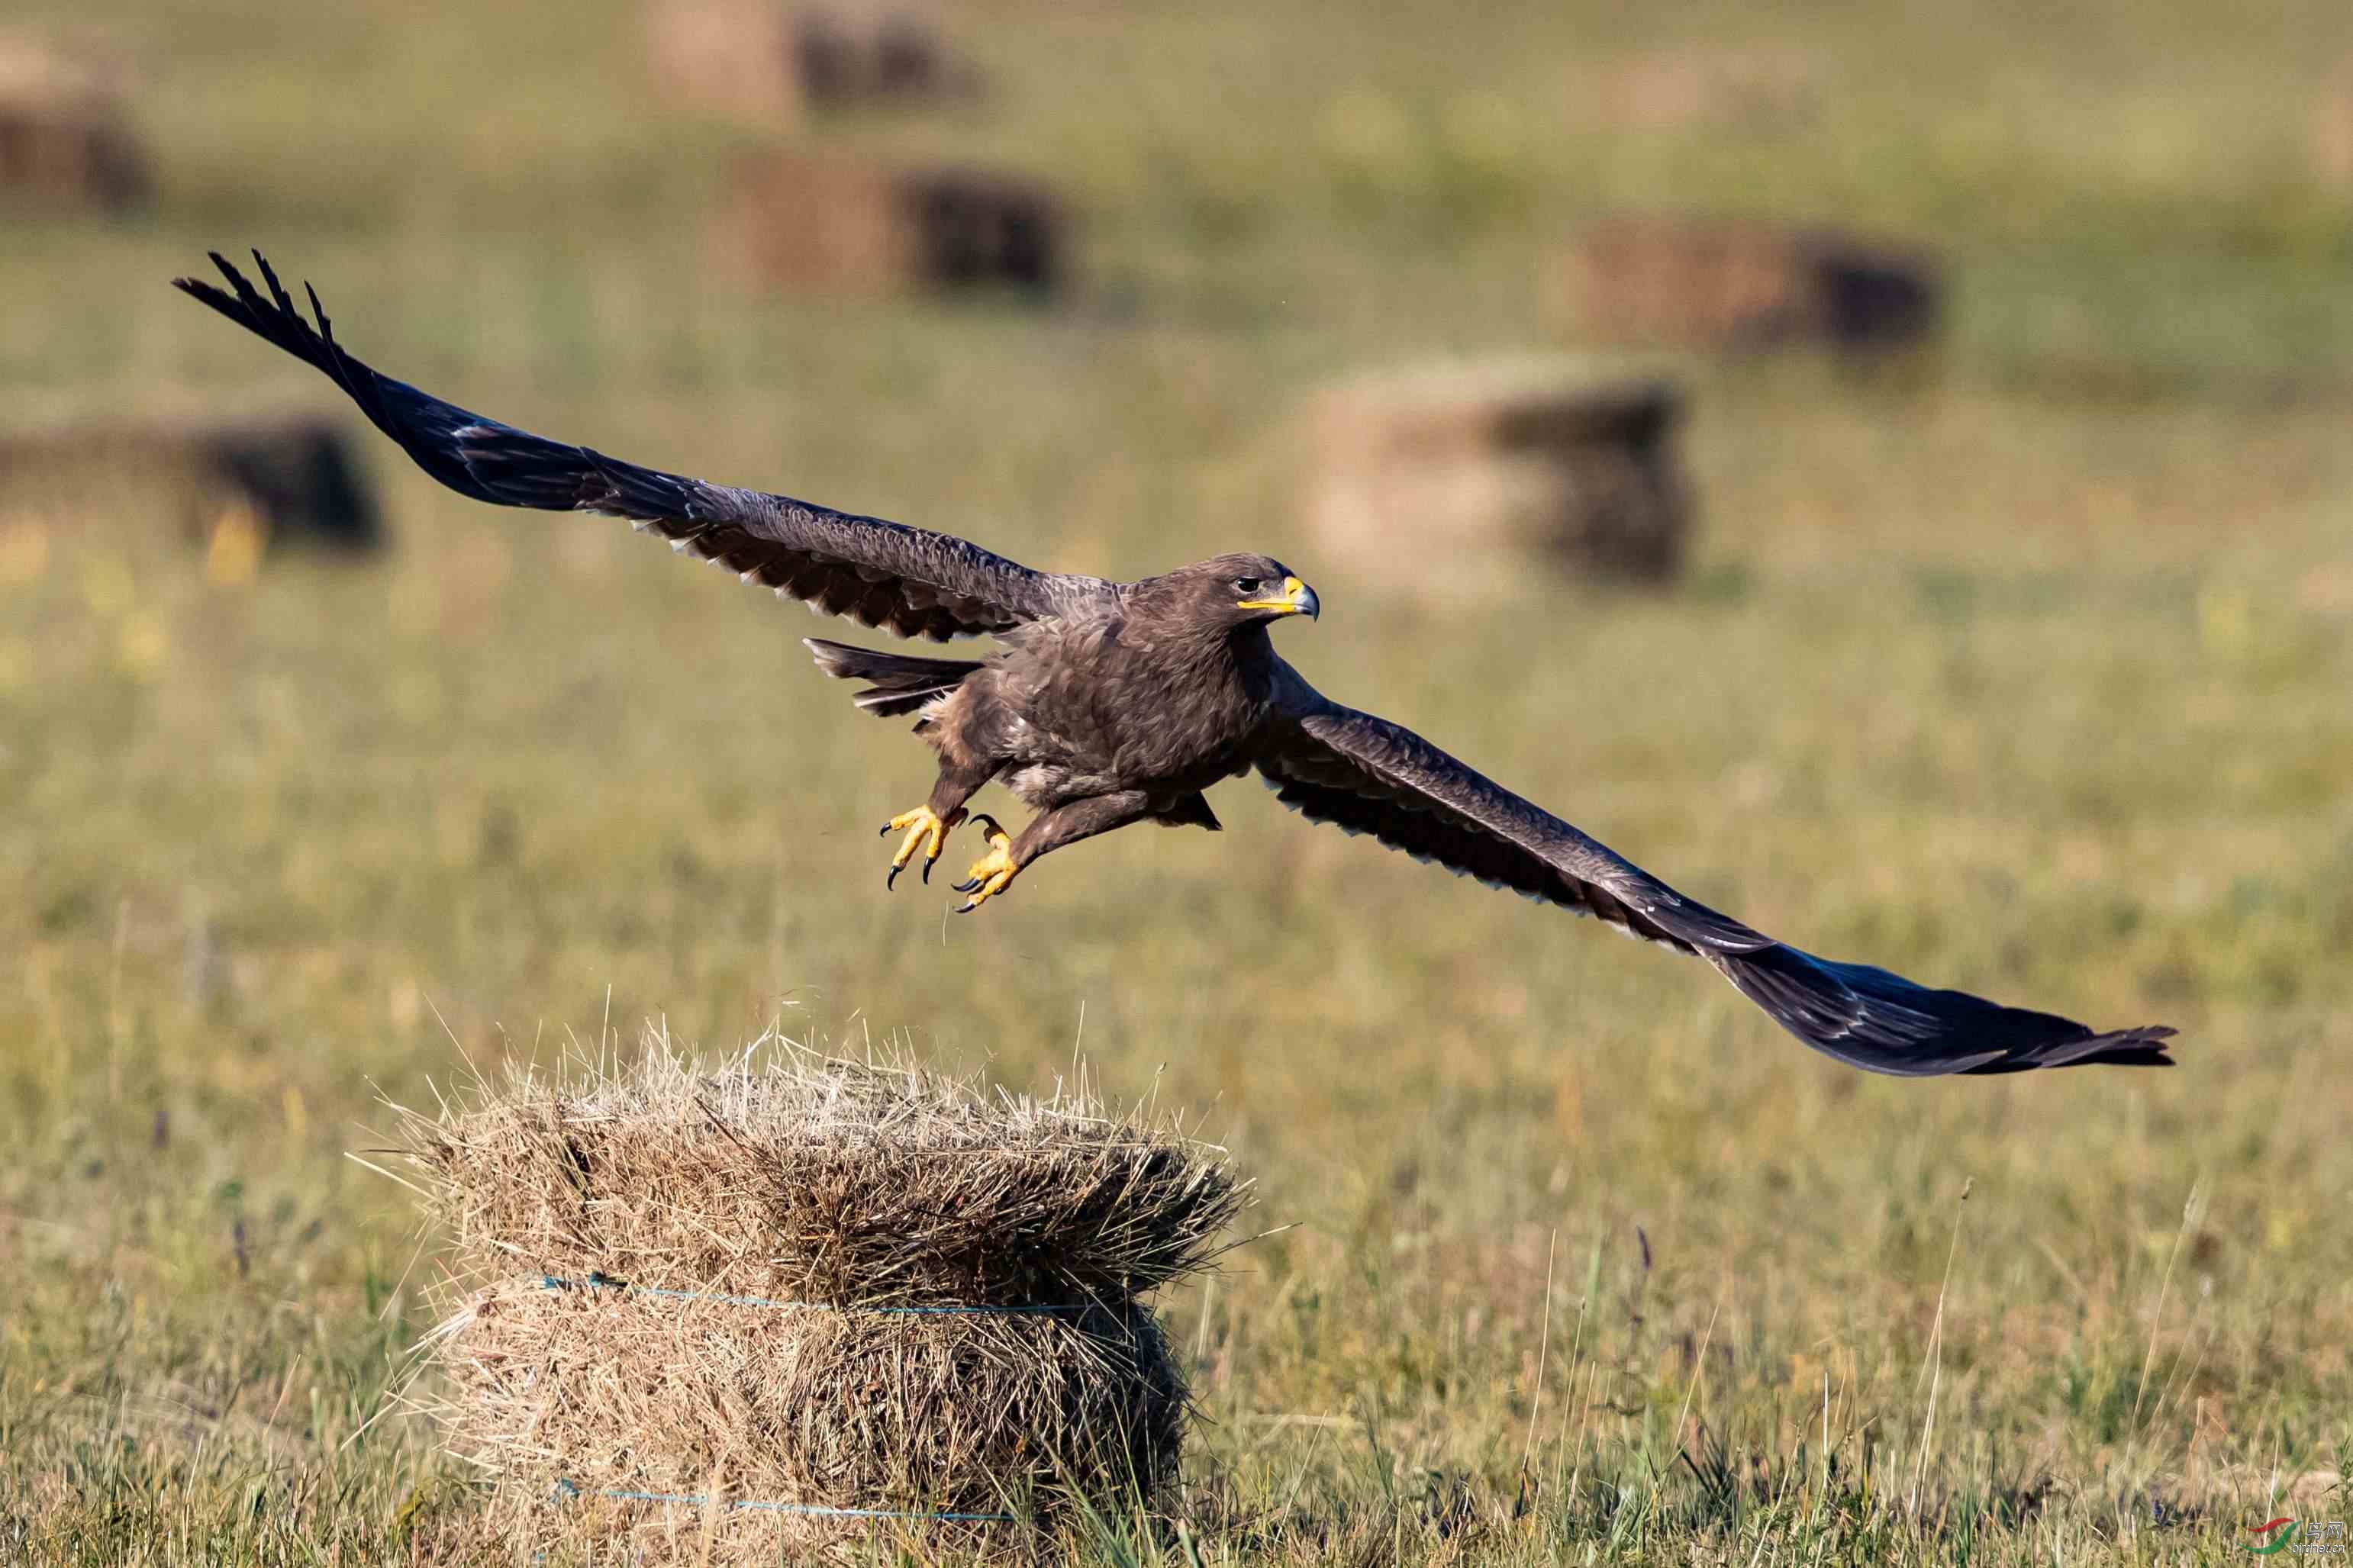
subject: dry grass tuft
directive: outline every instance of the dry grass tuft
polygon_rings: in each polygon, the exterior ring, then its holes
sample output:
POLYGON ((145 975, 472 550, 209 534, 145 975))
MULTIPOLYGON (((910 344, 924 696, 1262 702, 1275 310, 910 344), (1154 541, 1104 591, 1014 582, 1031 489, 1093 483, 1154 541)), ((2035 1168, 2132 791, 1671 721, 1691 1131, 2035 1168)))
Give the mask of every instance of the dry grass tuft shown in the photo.
POLYGON ((1135 1296, 1208 1263, 1249 1194, 1221 1152, 1142 1111, 1113 1115, 1084 1088, 1044 1101, 1000 1093, 908 1063, 833 1060, 783 1041, 707 1071, 656 1037, 632 1069, 571 1060, 552 1076, 522 1067, 429 1115, 399 1108, 401 1144, 452 1245, 440 1327, 426 1343, 443 1386, 417 1401, 441 1419, 454 1449, 501 1477, 495 1513, 513 1537, 545 1542, 711 1522, 733 1551, 757 1552, 845 1528, 823 1508, 1056 1517, 1078 1499, 1147 1501, 1175 1476, 1187 1396, 1156 1320, 1135 1296))

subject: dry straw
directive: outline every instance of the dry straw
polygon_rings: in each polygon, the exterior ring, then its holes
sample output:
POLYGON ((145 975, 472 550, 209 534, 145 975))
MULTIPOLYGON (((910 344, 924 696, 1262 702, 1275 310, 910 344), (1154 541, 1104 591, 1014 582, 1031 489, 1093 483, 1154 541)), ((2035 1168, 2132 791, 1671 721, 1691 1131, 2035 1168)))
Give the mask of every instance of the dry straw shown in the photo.
POLYGON ((1142 1110, 1110 1113, 1083 1085, 1044 1100, 995 1092, 901 1059, 843 1061, 770 1038, 711 1071, 651 1034, 636 1065, 570 1059, 553 1073, 519 1066, 428 1113, 396 1107, 399 1145, 449 1247, 438 1290, 445 1321, 427 1341, 415 1399, 442 1420, 451 1447, 499 1478, 491 1521, 504 1538, 529 1551, 628 1537, 744 1559, 869 1526, 868 1510, 905 1527, 944 1513, 1052 1522, 1077 1505, 1146 1508, 1175 1476, 1187 1396, 1157 1321, 1136 1296, 1209 1263, 1249 1194, 1221 1151, 1142 1110))

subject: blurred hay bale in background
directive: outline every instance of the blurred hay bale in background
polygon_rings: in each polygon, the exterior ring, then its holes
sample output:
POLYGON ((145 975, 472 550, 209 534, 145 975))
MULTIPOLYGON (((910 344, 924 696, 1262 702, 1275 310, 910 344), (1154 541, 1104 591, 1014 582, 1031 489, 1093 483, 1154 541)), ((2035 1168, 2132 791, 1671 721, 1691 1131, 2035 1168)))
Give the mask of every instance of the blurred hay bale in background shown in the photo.
POLYGON ((1309 515, 1325 545, 1366 577, 1418 590, 1473 585, 1535 558, 1611 580, 1650 582, 1671 580, 1682 564, 1694 507, 1672 440, 1684 401, 1672 384, 1564 359, 1510 360, 1381 374, 1331 388, 1313 401, 1308 417, 1309 515))
POLYGON ((0 32, 0 203, 121 213, 145 205, 154 194, 152 163, 130 121, 127 107, 127 70, 121 61, 92 45, 69 51, 29 32, 0 32))
POLYGON ((997 1094, 913 1067, 828 1060, 787 1045, 762 1066, 743 1056, 712 1075, 655 1039, 633 1072, 586 1067, 554 1079, 521 1070, 433 1116, 401 1110, 401 1150, 419 1171, 452 1249, 438 1300, 449 1315, 427 1347, 447 1386, 426 1400, 457 1450, 501 1478, 492 1515, 512 1540, 552 1544, 711 1523, 727 1557, 753 1557, 861 1526, 826 1510, 1060 1518, 1082 1498, 1100 1507, 1148 1506, 1176 1473, 1187 1395, 1155 1318, 1136 1296, 1207 1265, 1248 1195, 1222 1152, 1140 1115, 1113 1116, 1083 1089, 1044 1101, 997 1094))
POLYGON ((1767 131, 1791 126, 1810 119, 1820 107, 1822 76, 1812 55, 1791 47, 1693 47, 1658 50, 1603 68, 1580 92, 1588 118, 1619 130, 1669 132, 1719 126, 1767 131))
POLYGON ((2353 59, 2343 63, 2327 83, 2315 104, 2312 116, 2311 141, 2315 168, 2324 182, 2339 190, 2353 191, 2353 59))
POLYGON ((649 58, 658 81, 670 97, 712 113, 773 128, 797 126, 807 110, 800 78, 795 67, 787 12, 767 0, 652 0, 644 12, 649 58))
POLYGON ((258 419, 76 423, 0 433, 0 513, 45 515, 111 510, 172 521, 186 541, 205 551, 208 574, 227 582, 249 574, 265 551, 284 544, 311 544, 349 552, 374 551, 385 541, 380 509, 343 426, 330 417, 299 414, 258 419), (123 508, 126 491, 137 504, 123 508))
POLYGON ((738 169, 733 193, 712 226, 712 246, 723 265, 754 279, 786 287, 854 291, 911 291, 1002 285, 1047 297, 1064 282, 1067 219, 1061 204, 1043 187, 1018 176, 955 166, 905 167, 829 154, 779 152, 746 160, 738 169))
POLYGON ((947 49, 934 21, 924 15, 897 6, 802 8, 794 17, 794 46, 799 78, 810 103, 822 108, 934 101, 976 90, 976 74, 947 49))
POLYGON ((1588 340, 1724 350, 1754 349, 1810 343, 1851 351, 1882 350, 1925 342, 1940 325, 1942 282, 1937 266, 1919 251, 1820 228, 1790 228, 1758 221, 1630 214, 1590 225, 1577 235, 1561 258, 1558 303, 1572 331, 1588 340))
POLYGON ((898 6, 795 6, 770 0, 652 0, 646 11, 649 47, 657 75, 672 97, 770 128, 796 126, 810 111, 886 104, 913 105, 964 95, 976 86, 976 73, 949 51, 929 16, 898 6))

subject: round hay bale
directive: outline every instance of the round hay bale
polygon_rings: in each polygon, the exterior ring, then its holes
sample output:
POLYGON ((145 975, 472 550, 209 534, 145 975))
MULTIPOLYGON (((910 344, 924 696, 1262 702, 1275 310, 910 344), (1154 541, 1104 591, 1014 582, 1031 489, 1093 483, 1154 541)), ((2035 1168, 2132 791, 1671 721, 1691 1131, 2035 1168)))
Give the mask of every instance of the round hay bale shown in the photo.
POLYGON ((0 33, 0 202, 65 207, 87 206, 116 214, 146 205, 153 195, 153 164, 129 115, 128 68, 101 50, 61 50, 41 36, 12 30, 0 33))
POLYGON ((1105 1117, 1084 1103, 982 1098, 963 1081, 923 1071, 794 1057, 772 1068, 700 1078, 676 1058, 653 1058, 637 1074, 562 1085, 540 1079, 417 1130, 411 1152, 432 1177, 458 1247, 524 1257, 560 1278, 603 1276, 647 1287, 827 1302, 839 1306, 1030 1305, 1138 1294, 1203 1266, 1247 1195, 1229 1166, 1202 1145, 1138 1119, 1105 1117))
POLYGON ((860 5, 803 7, 793 19, 795 61, 803 89, 813 103, 839 109, 871 103, 934 101, 969 90, 973 73, 945 47, 934 16, 902 7, 860 5))
POLYGON ((1672 383, 1567 359, 1514 359, 1385 374, 1327 390, 1314 402, 1308 418, 1309 516, 1327 547, 1363 577, 1424 593, 1482 588, 1535 557, 1608 580, 1651 582, 1670 579, 1679 568, 1693 508, 1672 442, 1683 398, 1672 383))
POLYGON ((647 55, 659 84, 676 100, 694 105, 701 112, 731 116, 770 129, 795 129, 805 117, 807 97, 799 73, 794 68, 791 30, 781 8, 770 0, 649 0, 645 12, 647 55))
POLYGON ((448 1317, 425 1347, 439 1387, 415 1399, 442 1420, 452 1447, 501 1478, 495 1514, 518 1538, 595 1540, 698 1518, 747 1552, 881 1520, 928 1530, 938 1514, 1053 1519, 1080 1500, 1146 1506, 1175 1476, 1187 1404, 1185 1384, 1141 1293, 1207 1265, 1249 1194, 1221 1152, 1143 1114, 1113 1115, 1083 1090, 1042 1100, 997 1093, 912 1066, 828 1060, 794 1047, 710 1074, 657 1043, 635 1071, 570 1066, 553 1078, 522 1069, 430 1116, 400 1110, 401 1147, 450 1244, 438 1299, 448 1317))
POLYGON ((647 51, 659 85, 674 99, 705 114, 723 114, 768 129, 795 130, 814 110, 837 110, 880 105, 905 107, 932 105, 972 96, 978 89, 977 71, 945 42, 933 9, 867 4, 798 5, 781 0, 648 0, 645 10, 647 51))
POLYGON ((185 536, 216 566, 226 542, 257 558, 261 549, 301 544, 355 554, 375 551, 386 541, 381 511, 347 431, 340 420, 302 412, 224 421, 208 418, 85 421, 0 429, 0 510, 45 508, 70 513, 111 510, 128 517, 175 519, 185 536))
POLYGON ((1568 329, 1587 341, 1741 351, 1812 343, 1851 353, 1883 351, 1925 343, 1939 330, 1943 290, 1940 268, 1923 250, 1820 228, 1798 228, 1745 219, 1636 213, 1589 224, 1560 254, 1555 307, 1568 329))
POLYGON ((680 1515, 718 1514, 731 1554, 838 1533, 861 1522, 827 1510, 853 1509, 911 1516, 981 1516, 942 1522, 1056 1519, 1080 1498, 1114 1501, 1155 1496, 1175 1477, 1187 1394, 1156 1319, 1142 1305, 1088 1306, 1071 1313, 908 1313, 768 1307, 525 1279, 489 1287, 442 1331, 435 1353, 449 1384, 440 1412, 451 1447, 501 1476, 492 1512, 503 1534, 543 1542, 597 1531, 669 1529, 680 1515))
POLYGON ((1654 50, 1581 71, 1572 103, 1590 122, 1622 131, 1672 132, 1732 126, 1758 134, 1791 128, 1818 117, 1822 105, 1825 73, 1816 57, 1790 47, 1757 47, 1698 44, 1654 50))
POLYGON ((2353 191, 2353 60, 2348 60, 2333 73, 2317 95, 2312 110, 2310 137, 2315 171, 2327 186, 2339 191, 2353 191))
POLYGON ((715 267, 754 284, 854 293, 944 291, 991 286, 1018 290, 1042 300, 1054 295, 1068 283, 1071 220, 1064 205, 1048 188, 1028 177, 964 165, 878 162, 839 153, 778 149, 746 157, 737 163, 731 194, 710 223, 706 244, 715 267))

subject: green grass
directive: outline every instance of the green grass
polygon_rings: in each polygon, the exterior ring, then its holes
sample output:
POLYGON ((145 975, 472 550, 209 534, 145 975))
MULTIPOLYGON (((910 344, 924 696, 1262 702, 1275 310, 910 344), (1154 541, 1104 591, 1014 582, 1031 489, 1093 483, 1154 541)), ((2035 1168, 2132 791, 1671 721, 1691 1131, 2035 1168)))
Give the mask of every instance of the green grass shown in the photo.
POLYGON ((163 288, 213 247, 257 244, 320 287, 353 349, 465 405, 636 458, 960 531, 1030 562, 1132 576, 1220 548, 1266 548, 1303 570, 1332 613, 1282 646, 1326 690, 1413 725, 1706 900, 1813 949, 2114 1024, 2170 1020, 2187 1033, 2178 1070, 1905 1084, 1852 1074, 1783 1037, 1704 969, 1301 823, 1247 784, 1221 792, 1225 835, 1128 833, 1056 858, 969 922, 936 890, 883 895, 874 826, 928 786, 925 753, 809 669, 795 639, 818 624, 597 521, 486 512, 373 448, 400 548, 356 571, 289 559, 244 590, 207 586, 141 497, 0 524, 0 1560, 291 1563, 467 1558, 474 1494, 384 1402, 417 1321, 418 1239, 399 1190, 352 1164, 377 1087, 410 1100, 475 1057, 661 1020, 718 1049, 772 1024, 849 1043, 883 1032, 1036 1087, 1082 1051, 1111 1086, 1198 1108, 1261 1181, 1272 1237, 1167 1308, 1204 1398, 1182 1540, 1112 1521, 1078 1544, 1090 1561, 2221 1562, 2247 1522, 2353 1514, 2351 1228, 2353 948, 2353 208, 2300 163, 2310 96, 2353 41, 2342 7, 1837 7, 1777 35, 1739 7, 1183 6, 989 5, 962 20, 994 90, 947 118, 826 126, 843 142, 1005 159, 1057 177, 1085 209, 1085 282, 1071 310, 751 299, 702 271, 699 223, 740 133, 646 98, 629 6, 372 8, 237 4, 76 8, 144 40, 166 203, 136 222, 8 221, 0 373, 14 414, 323 400, 322 384, 163 288), (1581 213, 1627 202, 1837 218, 1935 240, 1953 258, 1956 317, 1936 365, 1895 385, 1815 363, 1690 368, 1704 530, 1688 586, 1653 598, 1535 581, 1478 603, 1376 594, 1305 531, 1284 421, 1324 376, 1419 354, 1541 341, 1545 247, 1581 213), (1826 62, 1820 112, 1776 130, 1609 134, 1586 105, 1599 74, 1644 49, 1778 37, 1826 62))

